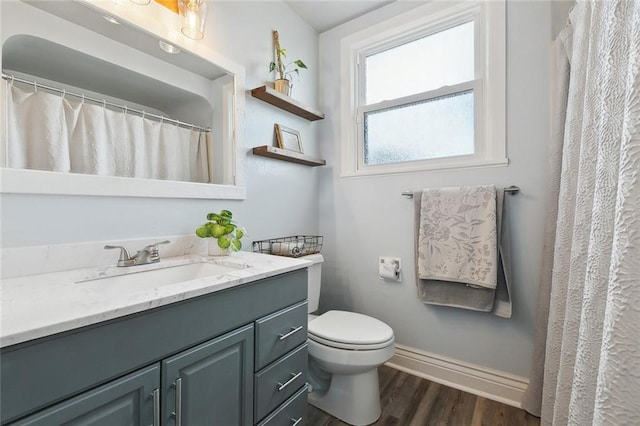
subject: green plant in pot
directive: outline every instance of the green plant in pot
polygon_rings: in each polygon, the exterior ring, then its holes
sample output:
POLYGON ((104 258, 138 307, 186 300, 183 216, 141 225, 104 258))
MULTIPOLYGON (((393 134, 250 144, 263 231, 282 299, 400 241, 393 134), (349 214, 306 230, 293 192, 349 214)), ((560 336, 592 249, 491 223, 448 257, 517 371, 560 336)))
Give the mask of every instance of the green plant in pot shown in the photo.
POLYGON ((283 60, 286 56, 287 50, 280 47, 278 32, 273 29, 273 38, 276 55, 276 60, 269 63, 269 71, 272 72, 276 71, 279 78, 275 80, 274 85, 275 90, 289 96, 291 91, 291 77, 293 73, 299 74, 299 69, 308 69, 302 60, 298 59, 285 64, 283 60))
POLYGON ((208 213, 207 218, 208 222, 198 227, 194 233, 201 238, 210 238, 209 243, 209 255, 226 255, 230 251, 239 251, 242 247, 241 239, 246 233, 245 229, 239 227, 233 220, 233 215, 231 211, 227 210, 223 210, 219 213, 208 213))

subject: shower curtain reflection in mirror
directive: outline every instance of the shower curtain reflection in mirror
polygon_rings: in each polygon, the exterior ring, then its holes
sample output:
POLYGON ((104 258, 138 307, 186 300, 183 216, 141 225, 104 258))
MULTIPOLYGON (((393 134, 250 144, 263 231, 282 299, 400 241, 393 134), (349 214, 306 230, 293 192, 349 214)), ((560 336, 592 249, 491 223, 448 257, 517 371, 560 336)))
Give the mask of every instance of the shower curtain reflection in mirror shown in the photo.
POLYGON ((179 127, 173 123, 154 120, 129 113, 125 110, 114 111, 103 105, 97 105, 83 99, 49 93, 35 86, 20 88, 17 83, 7 82, 8 106, 8 128, 7 167, 12 168, 126 177, 210 183, 210 165, 211 133, 179 127))

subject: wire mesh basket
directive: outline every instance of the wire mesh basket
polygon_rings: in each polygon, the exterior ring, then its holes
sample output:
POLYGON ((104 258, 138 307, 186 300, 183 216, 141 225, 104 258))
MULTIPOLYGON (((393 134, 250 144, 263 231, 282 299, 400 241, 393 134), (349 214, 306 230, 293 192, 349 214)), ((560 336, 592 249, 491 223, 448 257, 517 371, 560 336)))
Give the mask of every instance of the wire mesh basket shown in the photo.
POLYGON ((255 252, 282 256, 291 257, 298 257, 318 253, 322 250, 323 236, 303 236, 292 236, 256 241, 253 242, 253 251, 255 252))

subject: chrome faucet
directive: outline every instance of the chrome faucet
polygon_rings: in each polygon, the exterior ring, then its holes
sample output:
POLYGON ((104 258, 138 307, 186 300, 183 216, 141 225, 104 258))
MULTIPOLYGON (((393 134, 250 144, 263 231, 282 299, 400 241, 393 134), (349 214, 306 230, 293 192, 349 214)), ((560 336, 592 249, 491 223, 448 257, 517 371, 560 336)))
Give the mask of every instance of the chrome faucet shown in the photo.
POLYGON ((159 262, 160 260, 158 245, 161 244, 167 244, 171 242, 167 240, 166 241, 158 242, 147 246, 140 250, 135 255, 131 256, 125 247, 119 246, 105 245, 104 249, 121 249, 120 257, 117 263, 117 267, 125 267, 159 262))

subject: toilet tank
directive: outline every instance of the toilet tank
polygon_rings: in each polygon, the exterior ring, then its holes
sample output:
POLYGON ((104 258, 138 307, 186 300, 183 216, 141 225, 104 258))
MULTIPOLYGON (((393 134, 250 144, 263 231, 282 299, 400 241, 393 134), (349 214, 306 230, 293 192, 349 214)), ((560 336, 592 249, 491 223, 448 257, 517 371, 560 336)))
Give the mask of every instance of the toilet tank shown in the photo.
POLYGON ((313 262, 313 265, 308 267, 308 313, 314 312, 318 309, 321 284, 321 268, 324 261, 323 256, 319 254, 315 254, 306 256, 300 258, 306 260, 313 262))

